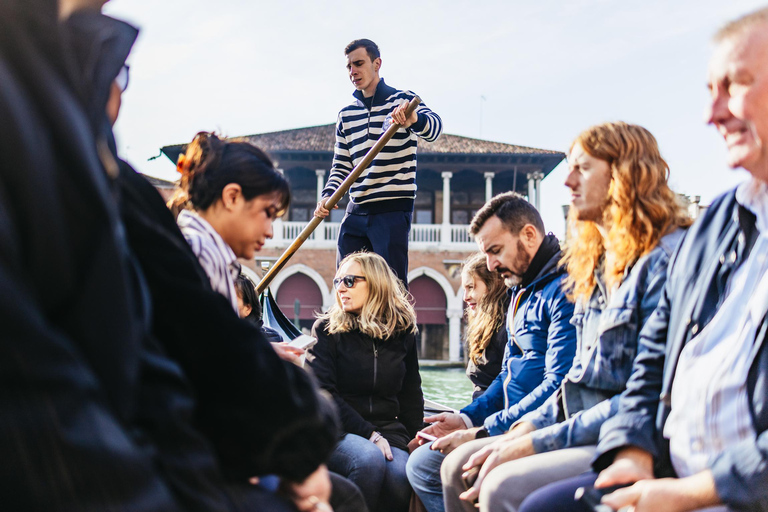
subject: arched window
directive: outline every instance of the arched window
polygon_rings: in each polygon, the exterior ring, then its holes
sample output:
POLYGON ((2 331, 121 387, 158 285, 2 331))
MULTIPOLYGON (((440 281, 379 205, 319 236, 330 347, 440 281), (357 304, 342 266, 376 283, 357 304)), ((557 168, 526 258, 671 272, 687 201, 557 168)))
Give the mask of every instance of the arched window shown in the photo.
POLYGON ((311 328, 315 320, 315 312, 322 312, 322 303, 323 305, 322 293, 315 282, 307 275, 299 272, 292 275, 287 278, 281 283, 277 292, 276 300, 279 308, 286 317, 291 321, 295 321, 298 301, 298 318, 300 328, 312 329, 311 328))
POLYGON ((442 288, 433 278, 423 275, 410 281, 409 290, 413 297, 420 333, 419 354, 422 359, 448 359, 449 353, 449 346, 448 328, 446 316, 447 300, 442 288))

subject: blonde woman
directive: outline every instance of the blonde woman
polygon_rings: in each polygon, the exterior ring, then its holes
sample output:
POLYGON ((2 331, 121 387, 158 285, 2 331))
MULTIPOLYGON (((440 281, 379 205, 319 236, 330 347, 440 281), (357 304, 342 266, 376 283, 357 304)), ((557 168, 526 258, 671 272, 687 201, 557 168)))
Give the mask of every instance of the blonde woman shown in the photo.
POLYGON ((504 281, 500 274, 488 270, 485 255, 478 252, 468 257, 462 265, 461 277, 464 300, 466 304, 466 317, 467 321, 466 336, 468 355, 467 375, 474 387, 472 398, 474 400, 483 393, 500 372, 506 344, 507 344, 506 315, 509 299, 504 281))
POLYGON ((423 400, 416 348, 416 317, 404 287, 382 257, 373 253, 353 253, 342 260, 333 283, 336 290, 336 303, 313 325, 313 335, 319 340, 307 359, 320 383, 334 398, 339 410, 345 434, 329 460, 328 469, 347 477, 359 486, 371 511, 407 511, 411 492, 405 471, 408 456, 407 445, 422 425, 423 415, 423 400))

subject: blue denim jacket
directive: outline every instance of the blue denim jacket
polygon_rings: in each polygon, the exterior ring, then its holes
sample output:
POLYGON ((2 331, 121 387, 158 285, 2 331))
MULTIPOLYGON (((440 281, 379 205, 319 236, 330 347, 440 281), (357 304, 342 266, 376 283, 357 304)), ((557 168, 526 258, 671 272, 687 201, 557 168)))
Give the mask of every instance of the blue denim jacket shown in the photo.
MULTIPOLYGON (((749 256, 758 234, 753 214, 737 202, 734 189, 715 200, 691 228, 670 262, 667 281, 657 309, 642 330, 638 343, 645 348, 638 356, 632 377, 621 397, 619 413, 608 421, 602 430, 593 467, 599 471, 611 463, 617 450, 630 446, 639 447, 654 456, 656 477, 673 476, 674 472, 670 462, 668 441, 662 435, 671 407, 671 389, 679 356, 686 344, 711 321, 717 311, 719 303, 733 273, 749 256)), ((711 471, 720 500, 732 510, 768 510, 768 376, 768 317, 762 322, 755 340, 756 353, 746 381, 751 420, 757 436, 727 449, 712 461, 711 471)))
POLYGON ((588 303, 581 301, 577 302, 572 320, 577 336, 577 354, 572 367, 557 393, 553 394, 543 406, 523 417, 520 421, 529 421, 538 429, 532 433, 534 449, 538 453, 575 446, 596 444, 602 424, 617 412, 619 397, 629 378, 638 348, 638 333, 656 307, 666 280, 667 264, 686 230, 678 229, 662 238, 653 250, 639 259, 627 272, 621 284, 612 295, 608 294, 601 276, 597 276, 598 283, 588 303))
POLYGON ((555 392, 572 365, 576 347, 576 336, 574 327, 570 322, 574 306, 567 298, 561 286, 565 271, 558 266, 560 255, 559 251, 544 267, 537 278, 522 290, 514 289, 513 297, 521 291, 520 302, 514 315, 515 301, 510 305, 508 318, 513 318, 515 337, 510 336, 504 354, 501 372, 484 393, 461 411, 469 417, 475 426, 483 425, 491 435, 499 435, 507 431, 518 418, 540 406, 555 392))

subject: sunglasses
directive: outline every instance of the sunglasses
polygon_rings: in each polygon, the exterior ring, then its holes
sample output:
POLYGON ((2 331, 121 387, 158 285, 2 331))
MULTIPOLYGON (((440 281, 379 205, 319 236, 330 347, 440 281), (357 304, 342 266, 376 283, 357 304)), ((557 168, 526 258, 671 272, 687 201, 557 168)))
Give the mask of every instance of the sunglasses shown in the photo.
POLYGON ((128 86, 129 80, 129 67, 126 63, 120 70, 115 80, 116 84, 121 92, 125 92, 128 86))
POLYGON ((364 276, 351 275, 347 275, 342 277, 333 279, 333 285, 335 289, 338 289, 342 283, 346 288, 353 288, 357 280, 367 280, 364 276))

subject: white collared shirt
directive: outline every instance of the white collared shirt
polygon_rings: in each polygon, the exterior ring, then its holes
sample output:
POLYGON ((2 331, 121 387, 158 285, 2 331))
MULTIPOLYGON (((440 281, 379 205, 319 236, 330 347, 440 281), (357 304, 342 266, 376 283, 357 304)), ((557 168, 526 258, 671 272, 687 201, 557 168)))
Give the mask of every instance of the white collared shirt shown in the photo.
POLYGON ((235 288, 235 280, 240 272, 240 266, 232 249, 209 223, 195 212, 188 210, 183 210, 177 218, 177 222, 185 238, 191 247, 198 260, 208 276, 214 290, 223 295, 230 300, 234 310, 238 313, 238 306, 235 288))
POLYGON ((729 282, 725 298, 714 317, 702 331, 685 345, 679 358, 672 387, 670 415, 665 425, 663 435, 670 440, 670 453, 673 466, 680 477, 690 476, 709 468, 716 457, 729 447, 743 440, 757 437, 750 414, 746 384, 749 370, 755 355, 755 340, 758 329, 768 307, 768 188, 764 182, 752 180, 742 184, 737 190, 737 201, 756 215, 756 226, 760 233, 748 257, 733 274, 729 282))

